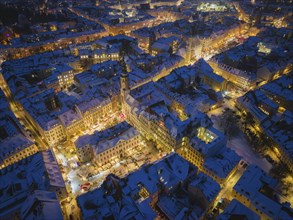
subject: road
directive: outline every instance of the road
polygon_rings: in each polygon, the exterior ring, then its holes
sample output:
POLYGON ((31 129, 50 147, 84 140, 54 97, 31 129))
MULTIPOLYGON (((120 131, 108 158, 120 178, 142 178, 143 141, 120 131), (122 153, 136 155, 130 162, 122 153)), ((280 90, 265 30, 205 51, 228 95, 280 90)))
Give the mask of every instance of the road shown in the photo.
POLYGON ((38 147, 40 151, 47 150, 49 149, 49 147, 48 145, 41 135, 36 127, 27 117, 23 111, 19 110, 15 107, 12 107, 17 109, 13 110, 14 113, 17 118, 18 118, 23 122, 25 130, 30 131, 31 133, 31 137, 38 147))
POLYGON ((5 82, 1 82, 1 86, 0 86, 4 93, 9 103, 10 107, 11 110, 18 119, 23 122, 24 126, 23 126, 26 131, 30 131, 31 133, 31 137, 38 147, 39 150, 46 150, 49 148, 47 143, 43 140, 43 138, 36 127, 27 117, 22 109, 15 101, 9 89, 7 84, 5 82))
POLYGON ((206 213, 206 215, 212 214, 213 210, 216 209, 217 209, 218 204, 224 199, 226 199, 230 201, 233 199, 232 194, 233 188, 242 175, 244 171, 245 170, 241 168, 237 170, 222 184, 222 188, 221 190, 218 194, 215 200, 210 204, 209 208, 210 212, 206 213))

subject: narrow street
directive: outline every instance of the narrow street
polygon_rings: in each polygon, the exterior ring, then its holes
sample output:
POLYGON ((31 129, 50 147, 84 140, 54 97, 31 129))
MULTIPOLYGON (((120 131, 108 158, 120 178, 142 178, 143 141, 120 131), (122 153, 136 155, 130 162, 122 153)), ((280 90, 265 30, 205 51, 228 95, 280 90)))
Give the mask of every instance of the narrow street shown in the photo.
POLYGON ((221 191, 219 193, 215 199, 213 203, 210 204, 210 212, 206 214, 209 215, 214 215, 212 214, 216 209, 217 213, 219 210, 218 205, 225 199, 229 200, 229 201, 233 199, 232 194, 233 188, 242 175, 244 171, 243 169, 238 169, 223 183, 221 191))
POLYGON ((30 130, 31 134, 30 138, 35 142, 41 152, 41 150, 46 150, 49 148, 47 144, 43 139, 41 135, 38 131, 38 130, 34 125, 27 117, 25 114, 17 105, 5 82, 1 82, 1 86, 0 86, 4 93, 9 103, 11 111, 14 113, 15 117, 19 119, 23 124, 23 128, 26 132, 30 130))

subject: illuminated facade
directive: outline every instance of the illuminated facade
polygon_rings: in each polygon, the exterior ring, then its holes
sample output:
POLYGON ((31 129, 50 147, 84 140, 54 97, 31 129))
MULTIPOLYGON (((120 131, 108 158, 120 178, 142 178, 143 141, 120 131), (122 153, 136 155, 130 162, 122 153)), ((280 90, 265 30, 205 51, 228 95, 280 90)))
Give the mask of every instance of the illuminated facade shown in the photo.
POLYGON ((125 156, 126 152, 130 150, 135 149, 141 144, 141 138, 138 132, 133 128, 132 128, 128 131, 126 131, 126 134, 123 134, 119 136, 117 141, 113 142, 113 140, 106 140, 98 143, 96 147, 95 148, 95 158, 98 163, 102 165, 108 163, 115 158, 120 158, 124 156, 125 156))
POLYGON ((34 154, 38 152, 39 151, 37 146, 31 141, 21 134, 19 134, 16 136, 10 137, 6 139, 2 142, 0 142, 1 153, 0 168, 1 169, 10 165, 14 164, 14 163, 34 154))
MULTIPOLYGON (((286 216, 288 205, 276 202, 277 198, 288 202, 278 195, 286 195, 286 188, 292 180, 288 170, 292 171, 292 143, 291 132, 293 104, 292 93, 292 66, 291 61, 292 31, 288 27, 290 14, 276 18, 274 14, 262 13, 264 1, 245 0, 239 3, 220 1, 169 0, 143 1, 132 0, 116 1, 96 1, 98 6, 94 6, 94 0, 60 2, 55 10, 52 5, 53 15, 43 20, 59 19, 54 22, 40 22, 30 19, 34 33, 15 37, 10 45, 0 45, 0 72, 1 87, 6 95, 0 94, 0 219, 37 218, 48 201, 42 202, 46 194, 56 206, 62 204, 62 213, 65 219, 78 218, 78 214, 87 219, 101 218, 110 219, 183 219, 216 219, 231 199, 237 200, 264 219, 290 219, 286 216), (2 97, 21 126, 15 130, 23 134, 25 129, 33 141, 17 136, 2 118, 2 97), (246 159, 274 175, 275 170, 280 171, 279 186, 261 171, 249 168, 246 159), (235 132, 229 130, 236 119, 241 120, 245 117, 246 121, 235 125, 235 132), (250 146, 268 159, 260 159, 253 151, 244 149, 250 146), (286 78, 272 86, 269 81, 285 77, 280 75, 286 75, 286 78), (228 123, 223 122, 232 108, 233 115, 228 123), (18 209, 26 200, 30 202, 21 213, 18 209), (251 135, 254 142, 246 142, 245 135, 251 135), (235 102, 242 92, 246 92, 241 101, 235 102), (42 152, 50 147, 54 152, 42 152), (254 93, 250 90, 257 87, 259 91, 254 93), (236 133, 242 125, 243 133, 236 133), (262 146, 265 152, 258 151, 262 146)), ((11 28, 20 28, 19 24, 11 28)))
POLYGON ((249 73, 242 70, 240 70, 224 64, 217 63, 211 59, 208 62, 215 72, 224 78, 228 81, 231 82, 236 85, 236 86, 245 90, 247 90, 254 86, 256 82, 256 77, 255 73, 249 73))
POLYGON ((63 72, 58 75, 58 79, 60 87, 62 88, 66 88, 70 86, 74 81, 74 75, 73 70, 68 70, 70 71, 63 72))
POLYGON ((65 140, 66 140, 66 134, 64 128, 60 122, 56 120, 55 120, 50 123, 55 123, 51 125, 53 126, 48 126, 48 128, 47 130, 43 130, 43 129, 39 127, 39 130, 43 135, 45 139, 49 145, 53 145, 65 140))
MULTIPOLYGON (((182 105, 174 101, 169 104, 170 110, 178 112, 178 116, 181 122, 177 121, 173 122, 172 116, 167 116, 168 114, 164 117, 157 117, 153 111, 162 111, 164 108, 164 103, 160 108, 160 104, 153 104, 154 109, 146 107, 146 110, 141 110, 141 105, 147 105, 147 103, 141 104, 139 100, 152 100, 151 95, 147 95, 144 97, 139 97, 138 100, 134 97, 130 93, 125 76, 121 77, 121 91, 123 111, 126 116, 126 120, 138 130, 145 137, 156 142, 159 149, 169 152, 171 151, 175 151, 187 160, 198 167, 200 171, 201 171, 213 178, 216 181, 221 184, 231 175, 236 171, 240 160, 236 154, 232 151, 234 161, 231 161, 224 159, 227 167, 226 171, 218 172, 216 168, 214 172, 211 168, 218 165, 211 164, 206 164, 206 158, 211 158, 216 155, 219 150, 220 149, 225 146, 226 140, 223 135, 210 126, 212 125, 207 122, 203 123, 204 120, 196 117, 192 119, 187 116, 183 111, 184 109, 182 105), (181 123, 187 123, 187 127, 181 128, 179 127, 181 123), (207 127, 200 126, 200 124, 207 126, 207 127), (176 134, 176 128, 179 133, 176 134), (195 144, 193 139, 196 139, 195 144), (170 128, 170 122, 172 125, 170 128)), ((145 90, 144 93, 148 93, 145 90)), ((154 96, 153 99, 157 99, 154 96)), ((202 115, 197 117, 203 117, 202 115)))
POLYGON ((86 144, 88 145, 85 145, 81 147, 77 148, 77 156, 79 160, 81 163, 88 162, 92 160, 93 156, 94 155, 92 146, 90 144, 86 144))

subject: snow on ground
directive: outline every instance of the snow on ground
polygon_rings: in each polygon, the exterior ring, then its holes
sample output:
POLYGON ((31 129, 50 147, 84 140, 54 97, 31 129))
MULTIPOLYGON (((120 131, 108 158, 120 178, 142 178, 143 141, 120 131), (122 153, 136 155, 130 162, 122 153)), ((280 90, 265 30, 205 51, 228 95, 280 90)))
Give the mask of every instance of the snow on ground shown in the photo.
POLYGON ((272 166, 265 158, 261 158, 254 152, 252 150, 243 133, 242 132, 238 134, 238 136, 231 138, 232 139, 227 142, 227 147, 231 148, 232 149, 247 162, 250 164, 253 164, 258 166, 266 172, 268 173, 272 166))
MULTIPOLYGON (((253 164, 258 166, 268 173, 272 166, 265 158, 261 158, 254 152, 253 151, 249 145, 248 141, 247 141, 243 132, 239 132, 239 134, 235 137, 231 137, 231 138, 227 143, 227 147, 231 148, 232 149, 241 157, 247 162, 250 164, 253 164)), ((219 117, 226 106, 225 106, 218 108, 209 112, 208 115, 211 119, 214 124, 215 128, 219 129, 219 117)))

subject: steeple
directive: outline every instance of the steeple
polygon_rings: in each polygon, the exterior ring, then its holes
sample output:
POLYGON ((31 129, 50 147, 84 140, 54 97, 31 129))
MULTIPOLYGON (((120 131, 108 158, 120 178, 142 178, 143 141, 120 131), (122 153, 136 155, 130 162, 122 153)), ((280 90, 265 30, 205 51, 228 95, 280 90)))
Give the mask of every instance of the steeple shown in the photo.
POLYGON ((124 57, 123 55, 119 61, 119 65, 120 64, 122 70, 122 74, 128 74, 127 70, 127 66, 124 59, 124 57))
POLYGON ((120 61, 120 63, 119 61, 122 71, 122 72, 120 76, 120 93, 123 99, 126 95, 129 91, 130 90, 129 85, 129 79, 128 75, 127 68, 124 58, 124 56, 120 61))

